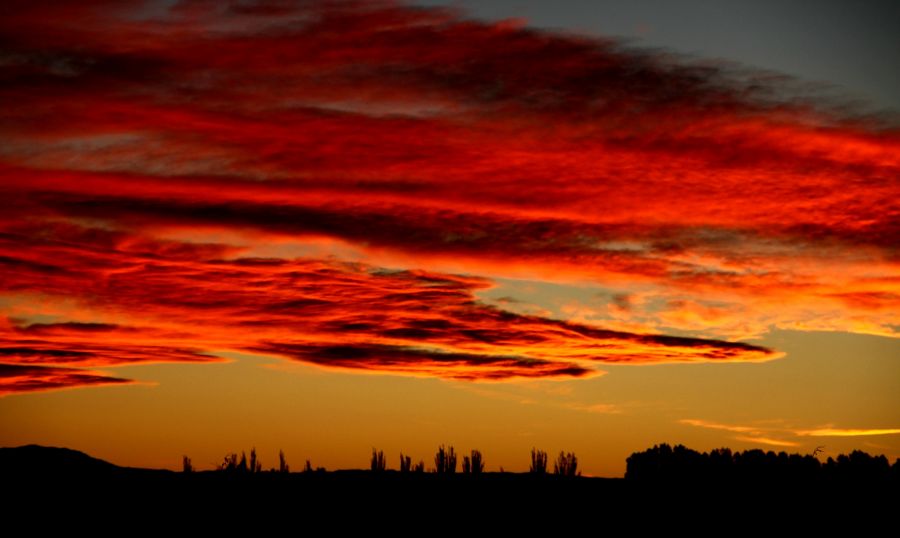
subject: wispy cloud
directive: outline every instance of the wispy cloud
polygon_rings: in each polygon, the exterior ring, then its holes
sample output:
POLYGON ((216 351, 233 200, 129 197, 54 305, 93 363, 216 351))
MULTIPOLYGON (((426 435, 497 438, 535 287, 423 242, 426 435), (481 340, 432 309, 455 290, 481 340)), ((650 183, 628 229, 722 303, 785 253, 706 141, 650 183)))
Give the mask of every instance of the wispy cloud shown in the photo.
POLYGON ((723 424, 696 419, 681 419, 679 423, 710 429, 714 429, 742 433, 750 433, 759 431, 758 428, 748 426, 732 425, 723 424))
POLYGON ((793 447, 800 446, 800 443, 778 439, 759 436, 735 436, 734 439, 745 442, 755 444, 762 444, 771 446, 786 447, 793 447))
POLYGON ((621 405, 606 403, 590 403, 569 402, 561 405, 569 409, 595 414, 621 414, 623 410, 621 405))
MULTIPOLYGON (((771 426, 772 421, 761 421, 754 425, 740 425, 724 424, 698 419, 680 419, 679 423, 705 428, 745 434, 733 437, 734 439, 747 442, 777 446, 800 446, 799 442, 776 438, 770 436, 774 434, 798 437, 845 437, 885 435, 900 434, 900 429, 844 429, 831 427, 816 429, 794 429, 786 427, 771 426)), ((773 421, 777 424, 782 421, 773 421)))
POLYGON ((799 446, 800 443, 795 442, 770 436, 779 430, 768 427, 756 425, 744 425, 726 424, 708 421, 700 419, 682 419, 677 422, 684 424, 709 429, 724 431, 741 434, 731 437, 736 440, 753 444, 759 444, 771 446, 790 447, 799 446))
POLYGON ((801 430, 795 430, 794 433, 799 436, 826 437, 845 437, 868 436, 891 435, 900 434, 900 428, 876 429, 851 429, 821 428, 823 429, 801 430))

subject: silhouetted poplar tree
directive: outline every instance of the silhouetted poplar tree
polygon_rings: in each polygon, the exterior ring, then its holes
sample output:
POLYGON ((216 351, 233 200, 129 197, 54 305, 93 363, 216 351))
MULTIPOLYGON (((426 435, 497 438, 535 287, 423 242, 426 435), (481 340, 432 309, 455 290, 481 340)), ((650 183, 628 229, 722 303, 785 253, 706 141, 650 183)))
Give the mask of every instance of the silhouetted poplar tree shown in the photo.
POLYGON ((411 471, 411 456, 404 456, 402 452, 400 454, 400 472, 406 473, 411 471))
POLYGON ((451 446, 446 451, 442 444, 435 456, 435 472, 439 474, 452 474, 456 472, 457 458, 453 447, 451 446))
POLYGON ((547 462, 547 454, 543 451, 537 450, 533 447, 531 454, 531 464, 529 472, 533 474, 546 474, 547 462))
POLYGON ((377 453, 373 447, 370 467, 372 472, 383 472, 386 468, 386 462, 384 456, 383 451, 377 451, 377 453))
POLYGON ((565 453, 561 451, 554 465, 554 474, 564 476, 577 476, 577 459, 574 453, 565 453))
POLYGON ((481 452, 477 450, 471 450, 471 456, 463 456, 463 474, 479 474, 483 472, 484 467, 483 458, 481 452))

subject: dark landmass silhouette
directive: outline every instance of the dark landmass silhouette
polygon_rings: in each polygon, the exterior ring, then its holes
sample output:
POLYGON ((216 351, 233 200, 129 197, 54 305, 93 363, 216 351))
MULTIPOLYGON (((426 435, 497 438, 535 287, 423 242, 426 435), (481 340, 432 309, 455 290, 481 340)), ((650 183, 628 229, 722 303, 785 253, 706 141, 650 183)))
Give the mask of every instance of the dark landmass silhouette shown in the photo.
POLYGON ((797 520, 801 516, 815 519, 826 513, 831 517, 861 515, 873 521, 896 512, 900 496, 900 459, 891 466, 883 456, 872 456, 858 451, 822 463, 810 456, 750 450, 738 453, 722 448, 705 454, 684 447, 662 444, 628 457, 626 478, 606 478, 536 472, 488 472, 464 473, 400 471, 382 468, 376 453, 376 469, 327 470, 312 467, 308 461, 304 471, 288 472, 286 463, 270 470, 238 465, 200 472, 186 464, 185 472, 121 467, 74 450, 33 445, 0 449, 0 473, 8 499, 6 508, 30 507, 34 502, 121 510, 140 518, 187 513, 220 513, 224 511, 302 510, 305 514, 346 513, 395 514, 399 517, 422 518, 437 511, 450 518, 467 511, 488 513, 489 518, 558 517, 571 518, 592 513, 615 517, 646 514, 692 514, 708 518, 752 516, 757 521, 797 520))
POLYGON ((27 473, 45 475, 107 474, 121 471, 122 468, 106 461, 91 457, 82 452, 66 448, 48 447, 37 445, 28 445, 14 448, 4 447, 0 448, 0 472, 5 476, 27 473))
MULTIPOLYGON (((818 482, 841 481, 900 483, 900 458, 891 465, 884 455, 874 456, 859 450, 821 462, 813 456, 755 449, 734 452, 727 448, 719 448, 706 453, 693 450, 682 445, 661 444, 627 457, 625 479, 589 477, 564 472, 551 474, 546 472, 546 453, 532 451, 532 460, 543 455, 543 465, 532 465, 530 472, 485 472, 480 462, 481 452, 472 450, 479 463, 477 472, 447 472, 441 458, 436 469, 402 472, 387 468, 383 452, 373 453, 373 462, 370 470, 354 469, 328 471, 321 467, 313 469, 308 462, 303 471, 290 472, 281 452, 280 469, 264 470, 252 449, 250 464, 241 466, 235 454, 226 456, 225 463, 215 470, 197 471, 191 467, 180 473, 171 470, 122 467, 72 449, 31 445, 18 447, 0 447, 0 473, 7 478, 21 477, 36 478, 73 478, 113 476, 179 476, 180 480, 205 480, 212 476, 233 480, 241 478, 253 480, 303 478, 312 480, 352 478, 371 481, 388 480, 431 481, 446 477, 470 480, 557 480, 570 486, 576 482, 605 481, 628 481, 643 482, 683 480, 752 482, 759 481, 814 481, 818 482)), ((437 454, 444 456, 443 445, 437 454)), ((567 454, 567 458, 574 459, 574 454, 567 454)))

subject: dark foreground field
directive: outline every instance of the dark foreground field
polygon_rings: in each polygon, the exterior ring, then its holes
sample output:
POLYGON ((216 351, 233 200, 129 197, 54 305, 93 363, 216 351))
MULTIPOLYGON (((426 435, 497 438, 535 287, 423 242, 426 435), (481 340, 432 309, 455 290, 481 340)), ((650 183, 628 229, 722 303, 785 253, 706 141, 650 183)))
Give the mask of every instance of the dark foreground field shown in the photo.
POLYGON ((2 512, 14 521, 17 516, 50 528, 89 530, 97 528, 119 532, 123 523, 144 531, 163 532, 191 530, 205 534, 251 529, 254 536, 274 534, 342 535, 360 528, 380 536, 384 531, 420 535, 459 531, 539 532, 618 535, 663 530, 722 534, 785 531, 805 535, 842 529, 854 536, 884 535, 886 529, 895 528, 900 514, 900 489, 897 481, 860 478, 776 478, 765 472, 734 478, 682 474, 660 478, 600 478, 489 472, 478 475, 359 470, 238 473, 223 471, 180 472, 120 467, 72 450, 31 446, 0 449, 0 474, 2 478, 2 512))
POLYGON ((39 512, 54 521, 86 522, 118 517, 164 527, 175 521, 191 521, 194 526, 209 518, 219 528, 255 521, 277 530, 280 518, 324 521, 342 528, 347 525, 383 528, 394 523, 427 523, 433 531, 447 525, 457 528, 480 523, 527 529, 532 526, 573 528, 589 520, 624 523, 637 530, 664 527, 717 529, 719 524, 735 525, 735 529, 785 527, 801 530, 826 529, 838 524, 861 530, 896 524, 900 513, 900 489, 895 479, 839 478, 778 478, 764 472, 729 478, 685 474, 656 478, 603 478, 488 472, 479 475, 357 470, 238 473, 222 471, 181 472, 120 467, 73 450, 34 446, 0 449, 4 512, 10 515, 39 512))

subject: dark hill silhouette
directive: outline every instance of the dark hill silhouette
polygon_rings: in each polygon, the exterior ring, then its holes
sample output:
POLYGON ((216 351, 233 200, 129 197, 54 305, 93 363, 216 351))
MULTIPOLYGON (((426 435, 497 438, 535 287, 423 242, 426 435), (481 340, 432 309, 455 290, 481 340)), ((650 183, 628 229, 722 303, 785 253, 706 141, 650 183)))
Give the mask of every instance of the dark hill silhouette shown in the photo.
POLYGON ((0 472, 5 476, 18 474, 75 475, 111 474, 116 472, 120 472, 124 469, 103 460, 92 457, 82 452, 66 448, 48 447, 37 445, 27 445, 13 448, 6 447, 0 448, 0 472))

